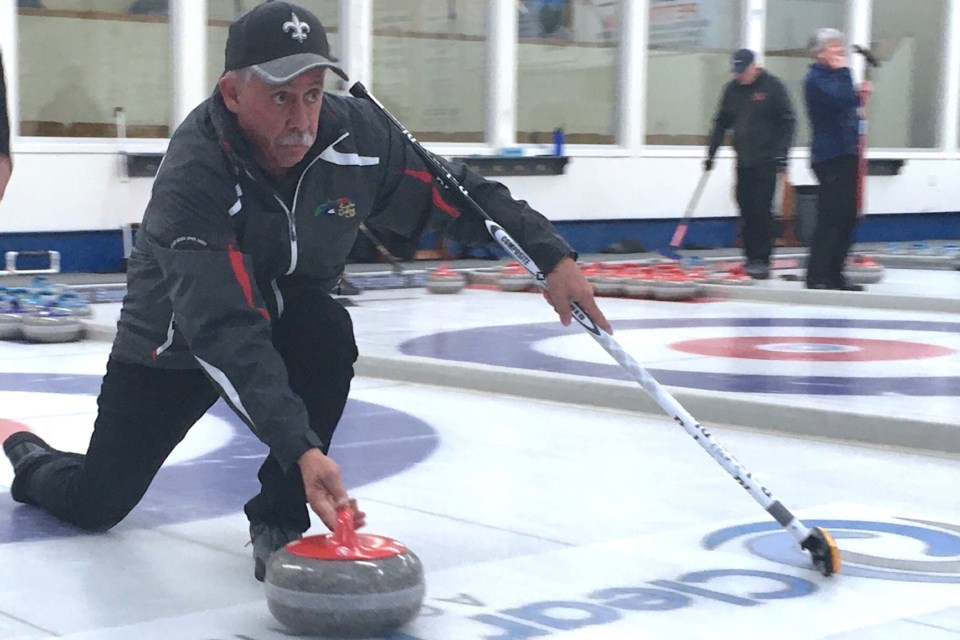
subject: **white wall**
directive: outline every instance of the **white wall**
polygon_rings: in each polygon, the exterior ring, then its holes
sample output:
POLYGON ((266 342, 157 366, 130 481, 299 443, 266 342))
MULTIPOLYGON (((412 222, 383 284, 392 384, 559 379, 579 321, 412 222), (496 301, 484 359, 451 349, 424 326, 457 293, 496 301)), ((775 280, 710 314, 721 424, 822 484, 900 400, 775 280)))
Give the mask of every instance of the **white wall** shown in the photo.
MULTIPOLYGON (((15 168, 6 194, 0 205, 0 232, 41 232, 119 229, 123 224, 140 221, 152 187, 152 179, 121 180, 119 168, 121 157, 116 151, 116 146, 108 144, 92 145, 100 148, 94 151, 69 152, 70 143, 14 144, 15 168)), ((155 142, 152 150, 162 151, 155 142)))
MULTIPOLYGON (((0 232, 27 232, 118 229, 126 223, 139 221, 150 194, 152 180, 139 178, 121 181, 118 170, 119 157, 108 143, 95 152, 73 153, 63 152, 67 144, 19 144, 14 175, 0 209, 0 232)), ((514 195, 524 199, 555 221, 678 218, 686 207, 701 170, 701 156, 696 150, 655 151, 642 158, 575 156, 562 176, 502 178, 514 195)), ((909 158, 899 177, 870 177, 867 188, 868 213, 937 212, 958 211, 960 200, 960 182, 955 178, 960 170, 960 160, 918 156, 909 158)), ((733 158, 728 152, 723 152, 699 202, 697 216, 735 216, 736 211, 732 196, 733 158)), ((794 159, 789 176, 795 184, 815 184, 803 158, 794 159)), ((144 150, 163 150, 154 144, 152 149, 145 143, 144 150)))
MULTIPOLYGON (((516 196, 522 197, 553 220, 655 219, 680 217, 687 206, 700 174, 702 158, 652 157, 639 158, 573 158, 564 177, 516 177, 502 180, 516 196)), ((916 212, 952 212, 960 210, 960 181, 956 180, 960 159, 908 159, 899 176, 872 176, 868 179, 866 195, 868 214, 916 212)), ((696 209, 696 215, 707 217, 738 215, 733 196, 734 161, 730 156, 717 162, 696 209)), ((798 185, 817 184, 804 157, 793 161, 789 174, 791 182, 798 185)))

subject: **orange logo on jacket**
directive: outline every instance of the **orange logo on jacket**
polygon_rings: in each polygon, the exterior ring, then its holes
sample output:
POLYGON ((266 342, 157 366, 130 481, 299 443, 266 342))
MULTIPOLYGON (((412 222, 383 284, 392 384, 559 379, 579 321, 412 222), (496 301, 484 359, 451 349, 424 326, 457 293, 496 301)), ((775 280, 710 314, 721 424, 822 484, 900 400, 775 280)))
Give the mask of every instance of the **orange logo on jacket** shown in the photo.
POLYGON ((757 91, 751 94, 751 100, 759 102, 760 101, 764 101, 767 97, 767 93, 761 91, 757 91))

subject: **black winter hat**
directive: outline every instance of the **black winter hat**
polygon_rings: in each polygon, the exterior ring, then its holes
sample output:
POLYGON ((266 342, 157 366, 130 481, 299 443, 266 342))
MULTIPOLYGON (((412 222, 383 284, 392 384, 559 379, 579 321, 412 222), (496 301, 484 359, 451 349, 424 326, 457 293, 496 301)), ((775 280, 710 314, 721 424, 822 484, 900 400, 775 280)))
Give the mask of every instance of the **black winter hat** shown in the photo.
POLYGON ((225 51, 225 71, 249 67, 265 82, 276 85, 288 83, 307 70, 320 67, 328 68, 345 80, 349 80, 346 74, 336 63, 336 59, 330 56, 328 39, 321 23, 311 11, 289 2, 271 1, 259 5, 230 24, 225 51))

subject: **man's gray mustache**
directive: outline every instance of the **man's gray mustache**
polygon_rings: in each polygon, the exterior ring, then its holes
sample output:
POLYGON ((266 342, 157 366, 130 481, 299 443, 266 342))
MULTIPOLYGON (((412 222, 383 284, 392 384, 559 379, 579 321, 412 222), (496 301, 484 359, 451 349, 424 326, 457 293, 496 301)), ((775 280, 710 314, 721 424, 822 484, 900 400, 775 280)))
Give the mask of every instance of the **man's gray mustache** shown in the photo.
POLYGON ((315 136, 308 132, 297 132, 278 137, 275 143, 282 146, 291 146, 300 145, 309 147, 312 146, 315 140, 315 136))

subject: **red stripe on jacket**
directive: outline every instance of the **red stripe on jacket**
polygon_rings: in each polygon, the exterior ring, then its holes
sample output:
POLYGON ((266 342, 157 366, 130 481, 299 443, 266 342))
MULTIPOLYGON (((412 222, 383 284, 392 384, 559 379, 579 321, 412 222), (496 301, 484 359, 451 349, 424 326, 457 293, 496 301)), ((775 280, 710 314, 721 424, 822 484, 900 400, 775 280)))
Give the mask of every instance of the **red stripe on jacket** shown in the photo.
POLYGON ((269 314, 264 308, 255 306, 253 299, 253 292, 250 277, 243 263, 243 255, 232 243, 228 248, 229 257, 234 276, 241 288, 248 306, 257 310, 265 319, 270 320, 269 314))
POLYGON ((433 176, 429 172, 406 169, 403 173, 432 186, 432 201, 433 205, 453 218, 459 218, 460 212, 445 200, 443 198, 440 191, 433 180, 433 176))

